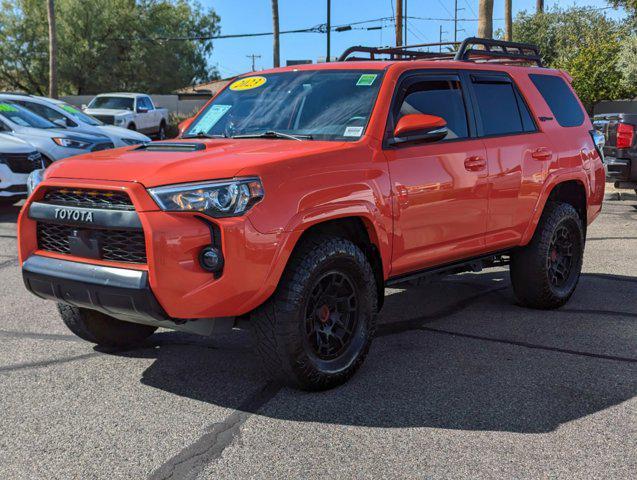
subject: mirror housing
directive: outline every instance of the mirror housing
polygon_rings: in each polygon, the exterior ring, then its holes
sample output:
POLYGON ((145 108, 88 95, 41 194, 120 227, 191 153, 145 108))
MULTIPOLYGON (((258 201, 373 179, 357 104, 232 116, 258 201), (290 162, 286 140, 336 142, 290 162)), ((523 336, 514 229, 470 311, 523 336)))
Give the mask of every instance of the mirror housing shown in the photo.
POLYGON ((427 142, 435 142, 441 140, 447 136, 448 132, 446 121, 442 117, 425 114, 408 114, 399 119, 394 131, 394 137, 390 143, 394 145, 398 145, 406 143, 427 142))

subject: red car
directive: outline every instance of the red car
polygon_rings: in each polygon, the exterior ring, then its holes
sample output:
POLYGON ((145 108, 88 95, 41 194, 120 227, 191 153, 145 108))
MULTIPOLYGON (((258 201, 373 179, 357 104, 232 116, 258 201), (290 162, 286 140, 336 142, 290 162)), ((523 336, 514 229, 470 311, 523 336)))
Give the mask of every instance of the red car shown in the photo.
POLYGON ((401 48, 352 48, 336 63, 280 68, 240 77, 213 98, 189 124, 179 140, 111 150, 68 159, 52 165, 23 208, 19 221, 19 251, 26 287, 40 297, 56 300, 64 323, 79 337, 101 345, 118 346, 141 342, 160 326, 208 335, 224 328, 252 326, 264 367, 276 378, 303 389, 326 389, 346 381, 363 362, 373 338, 385 286, 432 273, 454 273, 508 263, 517 302, 533 308, 557 308, 566 303, 576 287, 581 270, 587 225, 599 214, 604 194, 603 139, 594 129, 564 72, 543 68, 534 46, 471 38, 452 56, 401 48))

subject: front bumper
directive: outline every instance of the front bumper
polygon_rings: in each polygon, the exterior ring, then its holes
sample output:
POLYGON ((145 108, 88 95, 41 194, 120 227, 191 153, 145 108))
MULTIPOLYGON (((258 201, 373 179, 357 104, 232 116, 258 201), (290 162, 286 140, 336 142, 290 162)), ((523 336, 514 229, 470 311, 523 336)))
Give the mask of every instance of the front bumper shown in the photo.
POLYGON ((27 189, 26 185, 28 174, 15 173, 6 165, 0 163, 0 198, 17 197, 27 197, 27 189))
MULTIPOLYGON (((247 216, 231 218, 211 219, 196 213, 160 211, 143 186, 134 182, 101 182, 52 178, 41 183, 28 200, 21 212, 18 224, 19 251, 20 261, 25 265, 33 255, 68 261, 74 263, 144 272, 147 287, 163 310, 165 318, 187 320, 242 316, 262 304, 274 291, 300 232, 285 233, 279 232, 265 234, 257 231, 247 216), (147 262, 143 264, 118 262, 51 252, 40 248, 37 235, 37 204, 42 201, 46 189, 52 187, 117 190, 126 192, 131 199, 144 231, 147 262), (201 250, 212 243, 210 223, 216 224, 220 234, 220 243, 224 258, 223 275, 216 276, 200 267, 199 256, 201 250)), ((101 309, 100 305, 90 305, 86 308, 101 309)), ((135 308, 129 305, 124 310, 134 312, 135 308)), ((99 218, 95 217, 95 227, 99 228, 99 218)), ((59 296, 45 297, 61 300, 59 296)), ((133 302, 138 292, 133 292, 133 302)))

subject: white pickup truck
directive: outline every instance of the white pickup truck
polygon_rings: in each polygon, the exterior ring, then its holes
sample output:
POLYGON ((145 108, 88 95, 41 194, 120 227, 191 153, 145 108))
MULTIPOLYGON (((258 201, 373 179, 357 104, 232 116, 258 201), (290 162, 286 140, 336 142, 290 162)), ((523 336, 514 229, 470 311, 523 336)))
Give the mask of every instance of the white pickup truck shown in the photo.
POLYGON ((88 106, 83 108, 84 112, 96 118, 104 123, 135 130, 150 136, 155 136, 162 141, 165 137, 168 120, 168 110, 163 108, 156 108, 149 95, 137 93, 103 93, 92 99, 88 106))

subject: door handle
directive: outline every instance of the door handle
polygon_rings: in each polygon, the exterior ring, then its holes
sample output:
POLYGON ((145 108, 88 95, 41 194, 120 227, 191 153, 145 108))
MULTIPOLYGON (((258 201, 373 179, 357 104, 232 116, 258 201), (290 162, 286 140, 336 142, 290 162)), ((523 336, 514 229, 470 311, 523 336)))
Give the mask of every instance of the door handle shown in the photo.
POLYGON ((464 164, 466 170, 471 171, 480 171, 486 168, 487 163, 485 158, 481 156, 472 156, 465 159, 464 164))
POLYGON ((403 207, 405 207, 409 204, 409 200, 408 191, 406 187, 404 185, 398 184, 397 186, 396 184, 396 189, 398 204, 403 207))
POLYGON ((536 159, 537 160, 549 160, 553 157, 552 151, 545 147, 539 147, 531 153, 532 158, 536 159))

